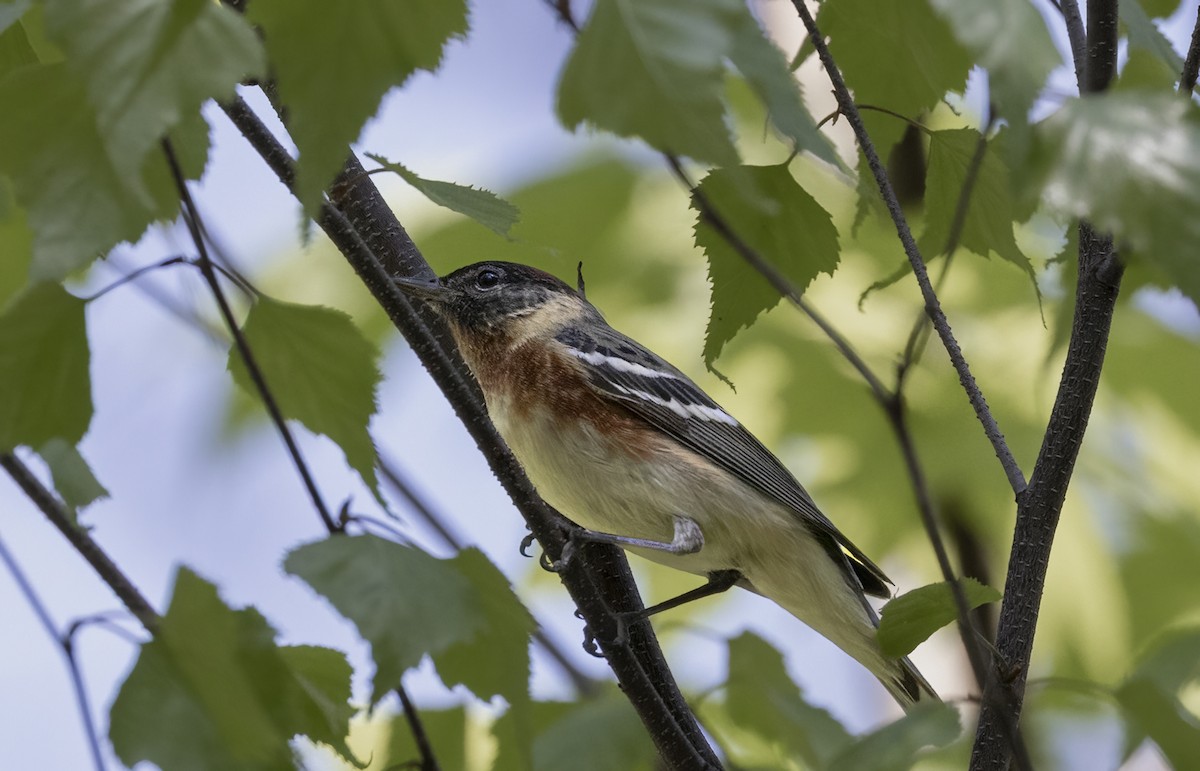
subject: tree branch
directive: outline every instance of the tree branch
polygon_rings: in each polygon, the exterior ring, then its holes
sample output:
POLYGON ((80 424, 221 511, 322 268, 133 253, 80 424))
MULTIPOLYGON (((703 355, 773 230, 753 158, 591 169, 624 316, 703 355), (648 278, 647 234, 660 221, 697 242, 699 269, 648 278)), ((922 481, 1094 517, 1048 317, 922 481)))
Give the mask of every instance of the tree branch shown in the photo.
POLYGON ((1179 92, 1190 97, 1195 88, 1200 67, 1200 6, 1197 10, 1197 17, 1194 27, 1191 40, 1181 75, 1179 86, 1179 92))
POLYGON ((1059 9, 1063 17, 1072 54, 1073 63, 1075 68, 1077 84, 1081 94, 1085 89, 1084 75, 1086 56, 1086 35, 1077 0, 1062 0, 1059 9))
MULTIPOLYGON (((997 739, 1002 721, 1019 721, 1050 553, 1059 517, 1098 388, 1123 268, 1113 249, 1111 237, 1096 233, 1086 221, 1079 226, 1079 272, 1071 336, 1059 387, 1028 490, 1019 499, 1003 602, 1001 608, 996 645, 1007 672, 994 672, 985 690, 970 767, 974 771, 1006 769, 1008 761, 1006 745, 997 739)), ((1087 92, 1101 91, 1108 87, 1116 70, 1117 0, 1088 0, 1087 70, 1083 79, 1087 92)))
POLYGON ((930 280, 925 265, 883 165, 865 128, 859 111, 824 40, 803 0, 792 0, 831 81, 839 108, 850 124, 871 170, 917 280, 930 318, 948 353, 970 402, 1003 468, 1014 494, 1020 495, 1026 486, 1024 475, 1008 447, 953 334, 930 280))
MULTIPOLYGON (((390 278, 433 275, 430 268, 353 155, 316 218, 319 225, 334 242, 405 337, 444 393, 546 552, 557 560, 565 542, 561 516, 541 500, 488 418, 478 388, 456 355, 445 329, 422 317, 390 278)), ((643 620, 630 626, 630 643, 619 643, 613 612, 641 609, 642 604, 623 554, 615 547, 588 544, 560 576, 589 627, 598 635, 604 654, 665 762, 677 769, 720 768, 719 763, 672 678, 649 623, 643 620)), ((237 99, 223 106, 226 114, 289 189, 295 180, 291 157, 242 100, 237 99)))

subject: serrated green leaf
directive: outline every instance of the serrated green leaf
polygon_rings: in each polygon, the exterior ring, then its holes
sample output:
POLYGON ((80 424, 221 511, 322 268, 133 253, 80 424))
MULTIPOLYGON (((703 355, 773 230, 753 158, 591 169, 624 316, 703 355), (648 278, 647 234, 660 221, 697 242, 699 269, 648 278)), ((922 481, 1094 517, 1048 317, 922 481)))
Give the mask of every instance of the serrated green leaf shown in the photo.
POLYGON ((1137 0, 1124 0, 1118 5, 1120 21, 1125 28, 1131 50, 1141 49, 1158 58, 1177 79, 1183 67, 1183 59, 1143 8, 1137 0))
POLYGON ((36 450, 49 467, 55 491, 70 508, 77 511, 101 498, 108 497, 109 493, 97 479, 86 461, 79 452, 76 446, 60 438, 53 438, 36 450))
POLYGON ((725 688, 728 713, 737 725, 766 739, 786 746, 789 752, 801 758, 808 767, 822 768, 851 742, 850 736, 842 725, 825 710, 808 704, 786 671, 781 654, 760 637, 747 631, 728 641, 729 670, 725 688))
POLYGON ((402 674, 430 654, 447 685, 462 683, 485 700, 499 693, 513 705, 527 700, 528 642, 534 623, 497 570, 477 550, 467 550, 450 560, 439 560, 419 550, 367 535, 334 537, 294 549, 284 561, 285 571, 302 579, 356 625, 362 637, 371 644, 376 667, 372 704, 398 683, 402 674))
POLYGON ((0 390, 0 449, 8 451, 18 445, 41 447, 56 437, 75 445, 86 433, 93 412, 89 368, 89 353, 83 301, 69 294, 58 284, 40 283, 32 287, 14 301, 0 316, 0 390))
POLYGON ((1025 122, 1029 110, 1051 71, 1063 63, 1062 58, 1054 44, 1042 16, 1029 0, 929 0, 938 14, 949 23, 958 42, 974 54, 977 64, 989 72, 990 95, 1000 114, 1014 121, 1025 122))
POLYGON ((274 771, 294 768, 289 739, 298 734, 339 746, 348 732, 348 709, 335 703, 349 692, 349 668, 341 653, 314 648, 280 649, 274 644, 274 631, 254 609, 233 611, 220 600, 215 587, 185 568, 178 571, 171 604, 150 642, 143 645, 137 661, 113 703, 110 718, 110 738, 117 755, 128 767, 147 760, 165 771, 274 771))
POLYGON ((833 759, 829 766, 830 771, 906 771, 912 768, 921 750, 927 747, 942 747, 954 741, 962 731, 957 711, 949 705, 935 702, 924 702, 917 705, 901 718, 856 740, 833 759))
POLYGON ((46 31, 61 44, 68 57, 68 64, 84 83, 89 102, 95 111, 97 128, 114 166, 120 169, 140 169, 148 153, 156 151, 159 140, 188 116, 195 115, 206 100, 232 97, 236 85, 246 77, 263 75, 265 68, 264 52, 252 29, 237 12, 211 0, 45 0, 46 31))
POLYGON ((539 730, 533 753, 535 771, 556 771, 569 768, 573 771, 652 771, 656 766, 657 753, 646 731, 626 698, 618 693, 610 693, 600 698, 563 706, 561 715, 539 730))
POLYGON ((1061 214, 1091 221, 1099 231, 1113 232, 1124 254, 1149 260, 1194 301, 1200 299, 1200 261, 1195 258, 1195 245, 1200 242, 1200 172, 1200 112, 1190 101, 1172 94, 1123 91, 1074 99, 1037 127, 1034 135, 1029 190, 1040 193, 1048 208, 1061 214))
POLYGON ((399 176, 434 203, 464 215, 502 236, 507 237, 511 228, 519 219, 521 211, 514 205, 489 191, 451 182, 424 179, 400 164, 392 162, 379 155, 367 153, 367 157, 399 176))
MULTIPOLYGON (((376 366, 377 349, 364 338, 347 314, 329 308, 291 304, 260 297, 251 308, 242 330, 269 387, 285 417, 297 420, 314 433, 326 435, 341 448, 350 466, 356 470, 377 498, 381 500, 375 471, 376 451, 367 428, 376 408, 375 391, 381 376, 376 366)), ((227 366, 235 382, 257 400, 258 393, 235 346, 231 348, 227 366)))
POLYGON ((735 32, 746 9, 740 0, 597 0, 566 64, 558 87, 557 112, 562 124, 573 130, 583 122, 625 137, 639 137, 657 149, 721 165, 737 164, 738 156, 724 121, 723 86, 724 60, 735 48, 735 32))
POLYGON ((772 124, 784 135, 792 140, 797 150, 807 150, 831 164, 840 165, 841 161, 831 143, 817 128, 814 120, 803 103, 798 80, 793 76, 782 52, 766 37, 747 7, 742 4, 740 17, 734 30, 733 47, 728 57, 766 107, 772 124))
POLYGON ((330 3, 320 0, 257 0, 247 4, 247 16, 263 29, 266 46, 282 100, 288 109, 289 131, 299 151, 297 186, 299 198, 310 212, 319 204, 322 192, 344 165, 350 144, 356 140, 365 122, 375 113, 386 91, 403 83, 417 70, 435 71, 440 64, 446 44, 468 31, 466 0, 419 0, 330 3))
MULTIPOLYGON (((965 89, 967 75, 973 63, 970 57, 954 37, 948 24, 932 10, 928 0, 838 0, 822 4, 818 19, 820 30, 830 38, 830 49, 858 103, 883 107, 914 119, 937 104, 948 91, 960 92, 965 89)), ((880 153, 883 157, 904 132, 905 123, 894 117, 866 111, 863 119, 880 153)))
MULTIPOLYGON (((898 657, 907 655, 936 631, 958 618, 952 590, 949 582, 940 582, 912 590, 893 599, 883 607, 877 635, 882 650, 886 656, 898 657)), ((971 577, 960 579, 969 609, 1000 600, 1001 593, 971 577)))
MULTIPOLYGON (((829 214, 796 183, 785 165, 760 167, 748 166, 713 171, 697 186, 701 194, 736 235, 793 283, 801 293, 821 273, 833 274, 839 259, 838 233, 829 214)), ((726 343, 762 313, 778 304, 781 295, 699 214, 695 228, 695 243, 704 250, 708 259, 713 302, 704 351, 705 363, 711 367, 726 343)))
MULTIPOLYGON (((1014 220, 1018 215, 1007 168, 990 141, 969 194, 967 213, 958 240, 959 245, 985 257, 993 252, 1022 270, 1034 281, 1035 273, 1029 258, 1018 247, 1014 235, 1014 220)), ((926 259, 943 254, 949 240, 971 163, 981 137, 980 133, 972 128, 930 132, 929 157, 926 190, 926 227, 918 244, 926 259)))

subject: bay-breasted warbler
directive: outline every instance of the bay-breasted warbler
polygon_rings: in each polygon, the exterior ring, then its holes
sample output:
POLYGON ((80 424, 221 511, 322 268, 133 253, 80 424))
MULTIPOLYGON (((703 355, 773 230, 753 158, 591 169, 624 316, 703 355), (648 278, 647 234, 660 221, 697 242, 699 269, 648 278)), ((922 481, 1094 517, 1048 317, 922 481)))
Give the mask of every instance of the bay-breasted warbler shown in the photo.
POLYGON ((878 618, 864 596, 890 597, 889 580, 817 507, 805 490, 770 451, 683 373, 634 340, 613 329, 581 293, 544 271, 512 263, 482 261, 430 282, 402 280, 399 286, 429 303, 446 321, 466 362, 481 387, 490 416, 542 497, 583 529, 587 538, 618 544, 650 560, 703 576, 732 575, 737 584, 769 598, 841 648, 872 672, 903 707, 937 696, 907 658, 893 659, 882 654, 874 634, 878 618))

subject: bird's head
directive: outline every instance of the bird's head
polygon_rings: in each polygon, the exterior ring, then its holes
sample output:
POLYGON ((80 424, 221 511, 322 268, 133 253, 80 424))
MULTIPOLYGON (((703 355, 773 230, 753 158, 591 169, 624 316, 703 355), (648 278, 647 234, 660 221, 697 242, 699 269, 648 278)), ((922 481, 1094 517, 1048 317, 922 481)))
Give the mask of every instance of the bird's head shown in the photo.
POLYGON ((425 301, 440 315, 445 318, 459 337, 501 333, 508 337, 527 338, 540 332, 550 332, 582 316, 598 313, 577 291, 553 275, 529 266, 508 262, 484 261, 461 268, 439 279, 399 279, 396 283, 404 291, 425 301))

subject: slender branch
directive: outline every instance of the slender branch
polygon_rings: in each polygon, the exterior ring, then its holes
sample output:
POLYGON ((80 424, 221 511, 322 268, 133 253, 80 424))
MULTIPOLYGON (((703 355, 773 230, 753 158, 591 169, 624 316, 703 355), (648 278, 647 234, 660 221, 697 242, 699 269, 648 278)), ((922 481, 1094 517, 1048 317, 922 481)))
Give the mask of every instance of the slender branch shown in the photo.
POLYGON ((1197 82, 1198 73, 1200 73, 1200 5, 1197 9, 1197 17, 1194 27, 1190 44, 1181 74, 1179 86, 1179 92, 1190 96, 1194 90, 1197 82))
POLYGON ((925 265, 883 165, 867 133, 860 114, 821 34, 803 0, 791 0, 806 28, 833 86, 837 103, 853 129, 891 217, 919 285, 927 310, 957 372, 961 383, 976 414, 1003 467, 1014 494, 1020 495, 1026 486, 1024 475, 1007 445, 952 332, 930 280, 925 265))
MULTIPOLYGON (((398 465, 381 454, 378 467, 384 477, 398 494, 405 499, 412 511, 434 531, 445 544, 456 551, 466 548, 467 542, 455 532, 445 520, 421 494, 417 492, 400 471, 398 465)), ((590 694, 596 692, 597 682, 580 670, 566 654, 542 628, 538 626, 533 633, 534 642, 554 660, 580 694, 590 694)))
MULTIPOLYGON (((1061 511, 1097 392, 1123 271, 1110 237, 1096 232, 1088 222, 1079 225, 1079 268, 1072 330, 1060 383, 1028 490, 1019 500, 1004 596, 1000 613, 996 645, 1008 672, 997 672, 989 680, 981 708, 970 767, 974 771, 1001 771, 1008 765, 1007 746, 997 739, 1005 720, 1019 721, 1051 548, 1061 511)), ((1105 90, 1115 74, 1118 9, 1116 0, 1089 0, 1085 91, 1105 90)))
POLYGON ((248 374, 284 442, 297 471, 322 522, 331 533, 339 532, 340 528, 328 511, 306 462, 249 344, 235 317, 218 279, 201 230, 200 215, 192 197, 170 140, 163 138, 162 148, 180 196, 187 226, 199 256, 197 262, 200 272, 209 286, 225 324, 244 363, 248 374))
POLYGON ((0 561, 4 562, 19 590, 33 610, 44 630, 57 644, 65 659, 96 771, 106 771, 101 749, 99 735, 92 716, 89 698, 74 651, 72 638, 59 633, 44 604, 2 540, 0 540, 0 561))
POLYGON ((1063 17, 1068 36, 1078 87, 1081 93, 1085 90, 1084 75, 1086 64, 1086 35, 1077 0, 1063 0, 1058 7, 1063 17))
POLYGON ((83 528, 76 525, 70 513, 51 491, 44 486, 21 460, 9 453, 0 453, 0 465, 75 549, 90 565, 145 628, 152 633, 156 630, 159 622, 158 614, 137 588, 83 528))
MULTIPOLYGON (((562 517, 542 501, 488 419, 477 387, 454 350, 444 329, 422 317, 390 278, 394 276, 433 275, 430 268, 353 156, 349 158, 341 178, 351 184, 335 184, 329 196, 337 205, 323 204, 316 220, 352 266, 405 337, 444 393, 546 552, 557 560, 565 542, 562 517)), ((599 635, 604 654, 661 755, 672 769, 720 768, 720 764, 674 682, 648 621, 632 624, 626 645, 618 641, 612 612, 643 607, 626 560, 620 549, 589 544, 560 576, 589 627, 599 635)), ((242 99, 222 105, 228 117, 289 189, 293 188, 294 170, 290 156, 242 99)))
POLYGON ((420 756, 419 771, 440 771, 440 765, 437 760, 427 734, 417 711, 410 699, 403 685, 397 685, 395 690, 399 697, 407 723, 412 734, 420 756))
POLYGON ((115 289, 134 281, 145 274, 162 268, 187 262, 187 258, 183 256, 174 256, 153 264, 141 267, 121 277, 89 296, 81 298, 84 302, 90 302, 103 296, 115 289))

